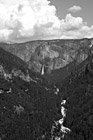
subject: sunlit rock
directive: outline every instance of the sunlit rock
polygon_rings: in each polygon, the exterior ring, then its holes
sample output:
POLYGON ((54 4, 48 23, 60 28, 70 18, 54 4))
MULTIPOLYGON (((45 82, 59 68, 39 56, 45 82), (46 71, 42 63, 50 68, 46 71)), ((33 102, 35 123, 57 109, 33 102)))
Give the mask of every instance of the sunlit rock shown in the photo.
POLYGON ((65 109, 64 105, 66 104, 66 100, 63 100, 61 103, 61 112, 62 118, 57 121, 55 121, 53 127, 52 125, 51 134, 51 140, 61 140, 63 138, 64 140, 65 135, 66 135, 72 131, 68 128, 64 126, 63 125, 66 115, 66 110, 68 109, 65 109))

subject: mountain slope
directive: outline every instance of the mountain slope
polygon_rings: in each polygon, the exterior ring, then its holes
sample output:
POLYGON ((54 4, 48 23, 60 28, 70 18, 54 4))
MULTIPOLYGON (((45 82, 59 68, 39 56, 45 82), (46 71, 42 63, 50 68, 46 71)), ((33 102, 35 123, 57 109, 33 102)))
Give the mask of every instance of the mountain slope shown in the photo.
POLYGON ((62 68, 68 64, 69 64, 74 61, 77 60, 76 62, 76 66, 79 62, 80 63, 85 60, 88 56, 91 50, 92 44, 92 39, 80 39, 78 40, 59 40, 41 41, 35 41, 23 43, 17 44, 12 44, 0 43, 0 47, 1 47, 6 50, 17 56, 27 63, 30 69, 34 71, 42 74, 42 75, 46 73, 51 73, 51 71, 61 68, 62 68))
POLYGON ((92 140, 93 132, 93 56, 92 54, 84 61, 76 66, 72 63, 61 69, 54 71, 50 74, 45 75, 41 76, 31 71, 27 68, 27 64, 23 61, 15 56, 7 52, 0 48, 0 139, 5 140, 50 140, 64 139, 67 140, 92 140), (69 73, 66 75, 67 71, 69 73), (62 126, 65 125, 66 127, 62 126))
POLYGON ((58 114, 57 108, 57 104, 60 104, 60 99, 58 99, 54 93, 47 90, 45 88, 40 82, 40 80, 32 79, 34 76, 34 79, 36 75, 33 76, 27 72, 27 68, 25 63, 21 60, 18 58, 6 52, 2 49, 0 47, 0 139, 9 140, 25 140, 29 139, 33 140, 38 138, 39 140, 44 135, 47 137, 49 137, 52 125, 55 119, 57 119, 61 117, 61 113, 58 114))
POLYGON ((67 116, 65 121, 65 125, 70 126, 68 127, 72 130, 72 134, 66 139, 77 140, 91 140, 93 135, 93 55, 89 60, 86 67, 83 69, 80 69, 79 67, 79 71, 76 69, 73 74, 73 71, 69 79, 71 80, 65 80, 64 84, 61 84, 60 92, 63 93, 63 98, 66 98, 68 102, 67 103, 67 107, 68 111, 67 112, 67 116))

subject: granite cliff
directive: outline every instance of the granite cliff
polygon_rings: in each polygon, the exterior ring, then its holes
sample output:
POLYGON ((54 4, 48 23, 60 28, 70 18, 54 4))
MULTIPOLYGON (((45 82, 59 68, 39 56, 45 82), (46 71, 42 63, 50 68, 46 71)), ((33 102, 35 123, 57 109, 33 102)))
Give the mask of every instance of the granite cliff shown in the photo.
POLYGON ((47 73, 51 73, 54 70, 62 68, 67 65, 74 61, 75 61, 75 65, 77 65, 83 61, 89 56, 92 51, 93 48, 92 47, 93 42, 92 39, 80 39, 78 40, 59 40, 41 41, 35 41, 23 43, 17 44, 12 44, 0 43, 0 46, 6 50, 17 56, 27 63, 29 68, 34 71, 43 75, 47 73))
MULTIPOLYGON (((86 59, 81 62, 80 59, 75 60, 70 63, 66 65, 62 68, 53 70, 51 73, 47 73, 43 75, 30 70, 28 67, 28 64, 18 57, 0 48, 0 139, 3 140, 62 140, 92 140, 93 132, 93 62, 92 45, 88 46, 87 43, 85 44, 89 49, 89 55, 86 59)), ((53 57, 58 55, 58 53, 54 53, 53 57)), ((22 52, 21 48, 19 52, 22 52)), ((83 45, 83 50, 85 50, 84 47, 83 45)), ((38 47, 36 51, 38 52, 38 47)), ((87 50, 86 53, 87 55, 87 50)), ((52 54, 51 57, 52 59, 52 54)))

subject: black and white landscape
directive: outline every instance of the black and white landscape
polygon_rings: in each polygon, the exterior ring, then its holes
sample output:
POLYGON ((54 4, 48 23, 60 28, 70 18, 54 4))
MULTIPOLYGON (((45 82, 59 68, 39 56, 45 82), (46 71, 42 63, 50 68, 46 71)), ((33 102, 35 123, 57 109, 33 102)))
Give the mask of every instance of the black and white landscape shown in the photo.
POLYGON ((93 0, 0 0, 0 140, 93 140, 93 17, 93 0))
POLYGON ((93 132, 93 54, 93 50, 92 39, 81 39, 79 40, 61 40, 41 41, 37 41, 29 42, 18 44, 14 44, 0 43, 0 139, 3 140, 92 140, 93 132))

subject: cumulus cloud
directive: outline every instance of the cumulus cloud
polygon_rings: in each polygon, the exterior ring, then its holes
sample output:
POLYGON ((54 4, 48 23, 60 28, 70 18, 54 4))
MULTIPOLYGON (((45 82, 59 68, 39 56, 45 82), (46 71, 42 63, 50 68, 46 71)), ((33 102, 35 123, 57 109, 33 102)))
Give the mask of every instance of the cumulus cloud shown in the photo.
POLYGON ((68 38, 71 39, 86 38, 86 37, 89 38, 93 37, 93 26, 89 27, 87 26, 87 22, 84 22, 82 18, 80 17, 74 17, 70 14, 67 14, 65 19, 61 21, 61 31, 62 33, 60 38, 64 38, 64 39, 68 38))
POLYGON ((23 38, 23 40, 27 38, 31 39, 46 38, 50 36, 51 37, 55 37, 55 35, 57 32, 57 30, 60 26, 60 22, 57 16, 56 15, 56 9, 54 6, 50 6, 49 4, 50 2, 46 0, 18 0, 20 1, 12 0, 1 0, 0 3, 0 40, 19 40, 23 38))
POLYGON ((55 6, 51 5, 50 6, 50 1, 46 0, 4 0, 0 0, 0 41, 9 42, 24 42, 30 40, 47 39, 66 38, 82 38, 87 36, 88 37, 92 37, 93 35, 93 26, 89 27, 88 27, 86 21, 85 23, 81 17, 74 17, 70 14, 67 14, 65 18, 65 19, 60 20, 57 16, 56 14, 56 10, 55 6))
POLYGON ((83 9, 79 6, 73 5, 75 6, 70 7, 68 10, 68 11, 73 12, 78 12, 82 10, 83 9))

